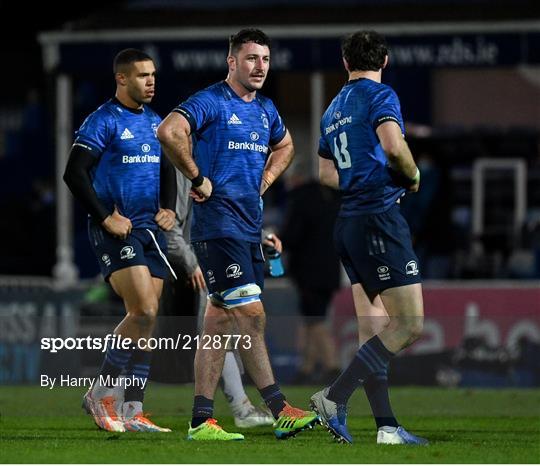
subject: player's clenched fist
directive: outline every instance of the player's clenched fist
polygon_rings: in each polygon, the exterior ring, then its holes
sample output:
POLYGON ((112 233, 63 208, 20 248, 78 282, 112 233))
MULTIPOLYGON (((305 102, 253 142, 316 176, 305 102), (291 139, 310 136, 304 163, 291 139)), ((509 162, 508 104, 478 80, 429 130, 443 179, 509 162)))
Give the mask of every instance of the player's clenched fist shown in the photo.
POLYGON ((176 215, 174 211, 167 209, 160 208, 158 212, 154 218, 156 222, 160 228, 166 231, 170 231, 173 227, 176 219, 176 215))
POLYGON ((105 229, 108 232, 115 237, 122 239, 126 239, 130 233, 132 228, 132 224, 130 220, 120 214, 116 206, 115 207, 114 212, 103 220, 102 225, 105 229))
POLYGON ((211 182, 207 177, 202 177, 202 181, 200 185, 196 186, 193 184, 190 195, 197 202, 203 202, 207 200, 211 195, 213 187, 211 182))

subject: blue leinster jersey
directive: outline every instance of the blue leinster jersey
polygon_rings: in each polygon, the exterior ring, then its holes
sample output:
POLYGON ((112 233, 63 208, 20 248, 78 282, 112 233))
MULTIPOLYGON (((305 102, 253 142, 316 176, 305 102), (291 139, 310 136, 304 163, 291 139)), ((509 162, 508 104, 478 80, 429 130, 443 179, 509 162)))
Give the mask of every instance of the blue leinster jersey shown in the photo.
POLYGON ((384 122, 393 121, 399 125, 404 134, 404 129, 398 97, 389 86, 367 79, 360 78, 347 83, 333 100, 321 119, 321 135, 319 145, 319 156, 333 160, 339 174, 339 184, 343 195, 340 216, 344 217, 383 212, 390 208, 406 190, 393 184, 387 170, 387 158, 376 135, 376 128, 384 122))
POLYGON ((259 94, 252 102, 246 102, 236 95, 225 81, 213 85, 195 94, 175 109, 187 119, 191 127, 194 157, 202 175, 210 179, 213 185, 213 191, 211 197, 203 203, 194 203, 192 230, 192 241, 197 241, 220 238, 232 238, 259 243, 262 224, 262 214, 259 194, 263 170, 269 153, 269 147, 280 142, 286 134, 286 129, 272 101, 259 94))
POLYGON ((154 218, 159 208, 160 176, 160 168, 161 148, 156 135, 157 127, 162 119, 146 105, 140 110, 129 109, 113 98, 88 116, 76 134, 75 145, 80 145, 94 154, 98 161, 92 175, 93 186, 101 202, 112 212, 116 205, 121 214, 130 219, 134 228, 157 228, 154 218))

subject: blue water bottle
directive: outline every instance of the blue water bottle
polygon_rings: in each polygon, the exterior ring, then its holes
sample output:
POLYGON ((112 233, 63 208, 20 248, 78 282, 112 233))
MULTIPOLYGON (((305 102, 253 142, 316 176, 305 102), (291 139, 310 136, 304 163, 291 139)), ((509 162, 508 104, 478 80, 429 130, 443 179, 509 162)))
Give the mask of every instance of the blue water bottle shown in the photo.
MULTIPOLYGON (((284 275, 284 269, 283 264, 281 259, 281 255, 275 248, 271 246, 265 245, 264 247, 268 259, 269 265, 269 272, 272 277, 279 277, 284 275)), ((267 239, 271 239, 271 235, 267 235, 267 239)))

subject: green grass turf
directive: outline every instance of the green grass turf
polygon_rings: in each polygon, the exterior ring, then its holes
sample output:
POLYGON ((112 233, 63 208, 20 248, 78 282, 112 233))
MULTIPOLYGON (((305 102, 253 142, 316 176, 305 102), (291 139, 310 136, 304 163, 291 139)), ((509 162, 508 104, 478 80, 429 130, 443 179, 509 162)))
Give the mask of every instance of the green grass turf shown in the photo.
MULTIPOLYGON (((245 442, 192 442, 185 440, 191 407, 192 386, 171 386, 152 384, 148 390, 145 405, 159 424, 173 428, 173 433, 153 434, 124 433, 114 434, 98 430, 89 417, 80 408, 82 389, 56 388, 52 390, 34 387, 0 387, 0 462, 5 463, 536 463, 540 461, 540 390, 480 390, 421 388, 395 388, 390 392, 399 421, 413 432, 431 439, 428 447, 402 446, 379 446, 375 444, 375 429, 363 391, 356 392, 350 403, 349 428, 356 442, 352 445, 338 445, 322 427, 300 433, 295 439, 276 441, 270 428, 244 430, 245 442)), ((285 387, 284 392, 293 404, 307 408, 307 401, 316 388, 285 387)), ((226 430, 234 430, 234 424, 222 395, 216 395, 216 416, 226 430)), ((249 392, 253 400, 259 400, 250 386, 249 392)))

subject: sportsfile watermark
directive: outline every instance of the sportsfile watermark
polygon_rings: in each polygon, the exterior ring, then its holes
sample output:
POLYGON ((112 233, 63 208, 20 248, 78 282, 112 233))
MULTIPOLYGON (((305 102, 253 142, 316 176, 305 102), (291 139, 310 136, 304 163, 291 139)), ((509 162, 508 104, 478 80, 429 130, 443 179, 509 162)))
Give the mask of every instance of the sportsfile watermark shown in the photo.
POLYGON ((40 349, 52 353, 56 353, 63 350, 97 350, 105 353, 108 349, 132 350, 136 349, 151 350, 178 350, 207 349, 250 350, 252 344, 250 335, 231 334, 215 335, 192 335, 179 333, 174 337, 159 337, 141 338, 134 340, 113 334, 108 334, 103 337, 69 337, 65 338, 55 337, 42 337, 40 343, 40 349))

